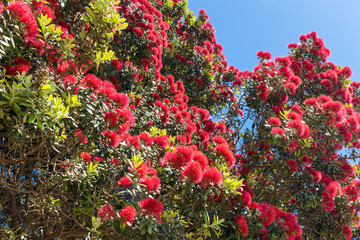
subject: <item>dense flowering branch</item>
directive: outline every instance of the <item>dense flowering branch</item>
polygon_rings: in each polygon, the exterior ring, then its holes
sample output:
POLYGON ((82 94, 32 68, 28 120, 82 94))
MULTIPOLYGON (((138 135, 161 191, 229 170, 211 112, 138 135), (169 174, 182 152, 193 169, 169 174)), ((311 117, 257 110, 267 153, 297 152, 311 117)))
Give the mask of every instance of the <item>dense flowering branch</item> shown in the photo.
POLYGON ((14 45, 0 46, 6 53, 1 57, 2 79, 0 84, 1 124, 0 134, 1 140, 0 159, 4 198, 0 199, 1 220, 7 234, 18 237, 45 238, 90 237, 108 239, 155 239, 170 238, 275 239, 339 239, 357 234, 355 218, 359 209, 359 183, 356 179, 357 167, 350 164, 348 160, 357 158, 359 130, 359 84, 350 81, 351 71, 348 67, 340 68, 326 60, 330 52, 315 32, 300 37, 300 43, 289 44, 290 54, 284 57, 276 57, 273 62, 270 52, 257 52, 260 62, 253 72, 240 71, 227 63, 204 9, 196 17, 187 9, 186 1, 173 0, 73 1, 34 1, 14 1, 1 5, 1 28, 13 37, 14 45), (350 157, 338 152, 344 147, 351 149, 350 157), (243 129, 247 120, 253 121, 252 129, 243 129))

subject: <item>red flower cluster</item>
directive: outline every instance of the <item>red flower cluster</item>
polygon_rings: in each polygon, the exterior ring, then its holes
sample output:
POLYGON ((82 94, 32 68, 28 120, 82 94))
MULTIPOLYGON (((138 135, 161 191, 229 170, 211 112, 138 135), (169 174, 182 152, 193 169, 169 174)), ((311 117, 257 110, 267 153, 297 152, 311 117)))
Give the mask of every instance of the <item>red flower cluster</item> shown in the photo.
POLYGON ((261 59, 264 60, 270 60, 271 58, 271 54, 268 52, 258 51, 260 52, 257 52, 256 56, 261 59))
POLYGON ((209 168, 204 171, 203 176, 202 183, 204 187, 208 187, 212 184, 217 185, 221 185, 223 181, 223 178, 221 172, 216 168, 209 168))
POLYGON ((237 230, 240 233, 245 237, 249 236, 248 235, 248 228, 245 217, 243 216, 236 216, 234 220, 234 223, 238 225, 237 230))
POLYGON ((158 200, 151 198, 147 198, 140 201, 139 204, 141 214, 155 217, 159 220, 161 220, 161 216, 160 215, 163 209, 163 207, 162 203, 158 200))
POLYGON ((5 64, 3 66, 6 70, 6 75, 10 75, 13 76, 17 74, 21 74, 20 75, 24 73, 26 75, 30 69, 31 67, 30 63, 25 59, 21 57, 17 57, 13 59, 13 65, 5 64))
POLYGON ((131 226, 135 219, 137 214, 136 209, 132 206, 128 206, 119 211, 117 216, 120 221, 124 223, 128 226, 131 226))
POLYGON ((115 216, 115 212, 113 207, 109 204, 107 204, 103 206, 98 210, 97 215, 99 217, 104 221, 107 221, 111 219, 115 216))
POLYGON ((33 43, 37 37, 38 33, 38 29, 37 25, 36 20, 32 12, 30 5, 21 0, 19 1, 12 1, 7 4, 6 10, 8 10, 10 15, 14 18, 18 19, 19 22, 24 25, 24 26, 25 27, 20 29, 24 29, 24 38, 26 43, 33 43))
POLYGON ((126 189, 131 187, 132 185, 131 178, 128 176, 124 176, 126 177, 121 178, 117 183, 120 188, 124 188, 126 189))
POLYGON ((223 143, 218 145, 214 148, 214 150, 216 154, 224 157, 228 165, 229 169, 233 168, 235 166, 235 162, 236 160, 232 152, 230 151, 229 146, 227 143, 223 143))
POLYGON ((280 226, 284 228, 287 238, 285 239, 301 239, 302 232, 302 228, 297 224, 298 219, 297 218, 294 214, 281 211, 281 210, 273 206, 266 204, 260 204, 258 207, 261 213, 260 217, 263 219, 263 223, 267 228, 271 223, 276 222, 280 226))
POLYGON ((267 122, 270 126, 271 125, 279 127, 281 124, 281 122, 279 118, 274 117, 270 117, 267 122))

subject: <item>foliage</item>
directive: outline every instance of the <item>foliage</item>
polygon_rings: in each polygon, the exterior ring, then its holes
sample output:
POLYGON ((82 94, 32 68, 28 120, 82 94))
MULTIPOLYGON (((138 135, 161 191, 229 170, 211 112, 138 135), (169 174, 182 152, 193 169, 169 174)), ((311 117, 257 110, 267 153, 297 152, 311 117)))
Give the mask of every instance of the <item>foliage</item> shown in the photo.
POLYGON ((270 53, 258 51, 259 65, 252 71, 241 72, 233 66, 228 67, 220 45, 216 41, 213 29, 203 9, 196 18, 188 8, 185 0, 98 0, 90 1, 36 0, 30 1, 2 1, 0 25, 0 61, 1 69, 0 92, 0 164, 1 176, 0 201, 1 237, 5 239, 285 239, 351 239, 359 236, 358 221, 360 183, 356 178, 359 174, 359 166, 350 164, 357 159, 360 146, 359 84, 351 81, 351 69, 339 67, 327 61, 330 52, 315 32, 300 36, 300 44, 289 44, 289 56, 272 59, 270 53))

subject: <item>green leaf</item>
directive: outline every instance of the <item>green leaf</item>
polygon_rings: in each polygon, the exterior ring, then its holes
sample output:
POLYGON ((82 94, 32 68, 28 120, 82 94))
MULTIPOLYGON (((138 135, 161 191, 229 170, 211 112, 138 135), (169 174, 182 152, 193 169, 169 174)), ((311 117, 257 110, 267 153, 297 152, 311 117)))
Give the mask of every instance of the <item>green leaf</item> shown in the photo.
MULTIPOLYGON (((45 24, 43 25, 47 25, 50 24, 50 23, 52 19, 53 18, 48 18, 45 20, 45 24)), ((47 16, 47 15, 46 14, 46 16, 47 16)))
POLYGON ((41 90, 45 90, 50 88, 50 85, 48 84, 44 85, 41 87, 41 90))
POLYGON ((19 105, 14 102, 13 101, 12 106, 13 106, 16 113, 17 114, 19 114, 21 110, 19 106, 19 105))
POLYGON ((92 220, 92 225, 94 230, 95 228, 95 230, 100 227, 102 223, 101 218, 97 217, 99 218, 95 218, 93 215, 92 220))
POLYGON ((28 120, 28 124, 29 123, 33 122, 36 118, 36 116, 37 115, 34 114, 30 115, 30 116, 28 120))
POLYGON ((142 234, 140 235, 144 235, 145 234, 147 229, 146 226, 143 226, 140 233, 142 234))
POLYGON ((42 131, 44 128, 44 127, 42 123, 37 119, 37 125, 42 131))

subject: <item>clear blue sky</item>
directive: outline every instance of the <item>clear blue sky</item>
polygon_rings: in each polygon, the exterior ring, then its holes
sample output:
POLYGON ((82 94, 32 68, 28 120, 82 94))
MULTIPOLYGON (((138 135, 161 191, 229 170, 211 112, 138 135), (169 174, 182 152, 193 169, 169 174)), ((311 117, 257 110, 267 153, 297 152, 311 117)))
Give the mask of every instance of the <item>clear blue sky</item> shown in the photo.
POLYGON ((287 43, 299 42, 298 37, 315 30, 319 37, 323 39, 326 46, 330 49, 331 53, 329 60, 338 65, 351 67, 353 71, 352 81, 360 82, 360 0, 245 0, 188 0, 188 6, 197 17, 199 9, 205 9, 209 16, 209 20, 216 30, 215 36, 217 40, 224 48, 223 52, 229 64, 234 66, 241 70, 252 70, 257 64, 256 52, 260 50, 272 52, 272 56, 284 56, 288 54, 287 43))

